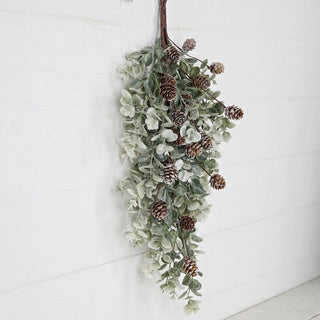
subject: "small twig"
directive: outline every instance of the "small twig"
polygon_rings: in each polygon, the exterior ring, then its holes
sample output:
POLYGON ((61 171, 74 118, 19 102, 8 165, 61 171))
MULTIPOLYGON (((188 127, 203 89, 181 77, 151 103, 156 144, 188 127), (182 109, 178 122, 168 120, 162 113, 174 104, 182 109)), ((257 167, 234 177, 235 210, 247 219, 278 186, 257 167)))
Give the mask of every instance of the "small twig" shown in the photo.
POLYGON ((160 0, 160 25, 161 43, 161 47, 164 48, 169 44, 167 31, 167 27, 166 10, 166 4, 167 0, 160 0))
MULTIPOLYGON (((171 42, 182 52, 185 52, 181 49, 183 48, 181 48, 170 38, 168 38, 170 41, 171 42)), ((204 62, 202 60, 192 56, 186 53, 185 54, 189 57, 195 59, 202 63, 204 62)))
POLYGON ((156 196, 154 202, 158 201, 157 200, 160 189, 163 184, 164 183, 160 183, 157 190, 156 196))
POLYGON ((195 162, 203 169, 201 170, 204 170, 208 175, 209 176, 211 177, 211 175, 201 164, 196 158, 194 158, 195 162))
POLYGON ((177 111, 176 104, 174 100, 173 103, 175 111, 177 111))
POLYGON ((191 121, 195 127, 198 132, 200 132, 200 131, 197 125, 194 120, 191 120, 191 121))
POLYGON ((202 90, 205 92, 210 96, 216 101, 221 104, 224 108, 227 108, 224 104, 215 97, 208 91, 206 90, 202 90))
POLYGON ((187 257, 190 258, 189 252, 187 244, 184 230, 182 230, 183 235, 185 244, 186 251, 187 253, 187 257))
POLYGON ((192 81, 193 79, 184 71, 180 68, 178 68, 179 70, 180 71, 184 73, 187 77, 188 78, 190 78, 188 79, 192 81))

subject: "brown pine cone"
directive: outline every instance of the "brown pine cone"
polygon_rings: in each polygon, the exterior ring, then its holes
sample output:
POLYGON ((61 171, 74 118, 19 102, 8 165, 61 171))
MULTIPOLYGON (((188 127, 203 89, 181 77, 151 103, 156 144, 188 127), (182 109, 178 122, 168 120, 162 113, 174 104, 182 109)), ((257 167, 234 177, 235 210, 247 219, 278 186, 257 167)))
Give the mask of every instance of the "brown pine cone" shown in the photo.
POLYGON ((176 163, 175 162, 172 158, 171 156, 168 156, 166 160, 162 162, 161 163, 165 166, 172 164, 176 163))
POLYGON ((193 79, 193 83, 194 87, 202 89, 206 89, 210 87, 210 81, 207 76, 206 76, 199 74, 193 79))
POLYGON ((224 72, 224 65, 222 63, 216 62, 214 63, 213 63, 209 66, 208 67, 208 68, 212 73, 219 74, 223 72, 224 72))
POLYGON ((191 217, 189 216, 182 216, 180 217, 179 218, 179 224, 181 228, 182 229, 188 231, 192 231, 194 229, 196 221, 191 217))
POLYGON ((182 47, 182 49, 185 53, 186 52, 193 50, 196 46, 196 42, 195 39, 186 39, 182 47))
POLYGON ((185 261, 182 267, 185 273, 189 275, 190 277, 194 277, 197 276, 197 270, 198 268, 195 261, 189 258, 185 257, 185 261))
POLYGON ((177 90, 175 86, 176 85, 174 85, 170 83, 164 83, 160 85, 160 93, 163 98, 168 101, 174 100, 175 99, 177 94, 177 90))
POLYGON ((167 83, 171 84, 175 86, 176 85, 176 81, 174 77, 170 75, 166 74, 164 74, 161 79, 161 83, 163 84, 167 84, 167 83))
POLYGON ((233 105, 234 106, 230 106, 225 109, 225 116, 230 119, 233 120, 238 120, 242 118, 244 114, 242 109, 238 107, 233 105))
POLYGON ((164 183, 169 184, 170 184, 174 183, 178 176, 178 171, 174 164, 168 164, 166 165, 160 169, 160 175, 164 182, 164 183))
POLYGON ((221 189, 225 188, 226 183, 224 179, 221 175, 217 174, 213 174, 210 179, 210 183, 211 187, 218 190, 221 189))
POLYGON ((213 146, 213 139, 208 135, 204 133, 202 133, 202 137, 201 138, 200 143, 203 148, 203 149, 208 150, 210 150, 213 146))
POLYGON ((174 145, 179 146, 183 145, 185 142, 185 138, 180 135, 180 130, 177 128, 173 128, 171 129, 178 137, 173 143, 174 145))
POLYGON ((166 202, 161 200, 158 200, 154 202, 152 208, 152 215, 159 220, 165 220, 168 214, 168 206, 166 202))
POLYGON ((202 153, 202 149, 201 145, 197 142, 193 142, 195 143, 191 143, 186 146, 186 155, 190 157, 194 158, 198 156, 202 153))
POLYGON ((172 115, 172 120, 175 124, 176 125, 179 127, 180 127, 185 123, 186 119, 186 118, 185 114, 181 111, 175 111, 172 115))
POLYGON ((164 59, 173 63, 177 63, 178 62, 180 57, 180 53, 176 48, 176 47, 172 45, 168 45, 165 49, 163 53, 163 57, 164 59))

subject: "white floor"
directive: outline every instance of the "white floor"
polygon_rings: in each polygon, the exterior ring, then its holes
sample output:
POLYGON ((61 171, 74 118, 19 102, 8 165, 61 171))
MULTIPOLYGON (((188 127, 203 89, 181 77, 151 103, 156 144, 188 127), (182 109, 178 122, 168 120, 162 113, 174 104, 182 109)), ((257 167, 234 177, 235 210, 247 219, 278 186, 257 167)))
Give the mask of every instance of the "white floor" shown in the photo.
POLYGON ((285 293, 275 297, 251 308, 226 319, 225 320, 279 320, 320 320, 320 278, 315 279, 285 293))

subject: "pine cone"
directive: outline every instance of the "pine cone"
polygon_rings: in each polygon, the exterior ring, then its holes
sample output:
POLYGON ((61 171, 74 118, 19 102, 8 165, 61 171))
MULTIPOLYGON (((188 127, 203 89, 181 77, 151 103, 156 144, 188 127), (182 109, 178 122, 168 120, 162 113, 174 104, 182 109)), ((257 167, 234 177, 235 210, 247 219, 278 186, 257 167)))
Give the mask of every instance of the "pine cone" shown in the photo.
POLYGON ((193 158, 198 156, 202 153, 202 149, 201 145, 197 142, 193 142, 195 143, 188 144, 186 147, 186 155, 193 158))
POLYGON ((182 229, 188 231, 192 231, 194 229, 196 221, 191 217, 189 216, 182 216, 180 217, 179 218, 179 224, 181 228, 182 229))
POLYGON ((193 50, 196 46, 196 42, 195 39, 186 39, 182 47, 182 49, 185 53, 186 52, 193 50))
POLYGON ((222 63, 216 62, 214 63, 213 63, 209 66, 208 67, 208 68, 212 73, 219 74, 223 72, 224 72, 224 65, 222 63))
POLYGON ((172 115, 172 121, 179 127, 180 127, 185 123, 186 119, 186 118, 185 114, 181 111, 175 111, 172 115))
POLYGON ((160 173, 161 177, 166 184, 170 184, 174 183, 178 176, 178 171, 174 164, 167 164, 163 168, 159 169, 162 171, 160 173))
POLYGON ((180 57, 180 53, 176 48, 176 47, 172 45, 168 45, 165 49, 163 53, 163 57, 164 59, 172 62, 173 63, 177 63, 180 57))
POLYGON ((209 88, 210 86, 210 81, 207 76, 206 76, 199 74, 193 79, 193 84, 196 88, 205 89, 209 88))
POLYGON ((161 162, 164 166, 170 165, 175 163, 175 162, 172 158, 171 156, 168 156, 166 160, 161 162))
POLYGON ((180 135, 180 130, 177 128, 173 128, 171 129, 178 137, 173 143, 174 145, 179 146, 183 145, 185 142, 185 138, 180 135))
POLYGON ((185 273, 189 275, 190 277, 194 277, 197 276, 197 270, 198 268, 195 261, 189 258, 185 257, 185 261, 182 267, 185 273))
POLYGON ((213 174, 210 179, 210 183, 211 187, 218 190, 221 189, 225 188, 226 183, 224 179, 221 175, 217 174, 213 174))
POLYGON ((230 106, 225 109, 225 116, 230 119, 233 120, 238 120, 242 118, 244 114, 242 109, 238 107, 233 105, 234 106, 230 106))
POLYGON ((213 142, 212 138, 208 135, 204 133, 202 133, 202 135, 200 143, 203 148, 203 149, 208 150, 210 150, 213 146, 213 142))
POLYGON ((164 83, 160 85, 160 93, 163 98, 168 101, 174 100, 175 99, 177 94, 177 90, 175 86, 176 85, 174 85, 170 83, 164 83))
POLYGON ((176 85, 176 81, 174 77, 170 75, 166 74, 164 74, 161 79, 161 84, 167 84, 167 83, 171 84, 175 86, 176 85))
POLYGON ((168 207, 167 203, 161 200, 158 200, 154 202, 152 208, 152 215, 159 220, 165 220, 168 214, 168 207))

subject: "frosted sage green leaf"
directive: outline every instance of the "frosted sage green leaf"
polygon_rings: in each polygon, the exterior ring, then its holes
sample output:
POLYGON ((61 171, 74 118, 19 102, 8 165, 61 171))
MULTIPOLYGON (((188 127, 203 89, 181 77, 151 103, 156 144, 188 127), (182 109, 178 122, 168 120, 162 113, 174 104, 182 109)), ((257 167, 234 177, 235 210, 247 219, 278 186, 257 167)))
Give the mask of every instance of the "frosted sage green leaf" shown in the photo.
POLYGON ((178 298, 179 299, 181 299, 187 295, 188 291, 189 290, 184 291, 178 298))
POLYGON ((159 127, 159 122, 156 117, 150 116, 148 115, 145 121, 146 125, 149 130, 157 130, 159 127))
POLYGON ((137 233, 139 235, 143 238, 148 239, 148 235, 142 231, 140 230, 138 230, 137 233))
POLYGON ((173 261, 171 257, 167 254, 164 254, 163 256, 163 260, 168 263, 172 263, 173 261))
POLYGON ((152 249, 156 250, 160 248, 160 242, 156 240, 152 239, 148 244, 148 247, 152 249))
POLYGON ((163 53, 163 49, 161 48, 157 48, 155 51, 155 53, 158 60, 159 58, 159 61, 162 57, 163 53))
POLYGON ((180 170, 178 176, 179 180, 181 180, 183 182, 190 182, 191 180, 191 176, 192 178, 193 174, 194 173, 190 172, 184 170, 180 170))
POLYGON ((181 69, 184 73, 188 73, 188 67, 186 63, 184 63, 181 59, 180 63, 180 67, 181 69))
POLYGON ((174 201, 174 205, 179 208, 182 204, 184 201, 184 197, 182 196, 178 196, 180 197, 176 197, 174 201))
POLYGON ((204 240, 200 237, 194 234, 192 234, 191 237, 192 240, 196 242, 200 242, 204 240))
POLYGON ((199 202, 192 202, 190 205, 189 203, 188 210, 192 211, 197 210, 200 206, 199 202))
POLYGON ((161 246, 166 249, 170 249, 171 248, 171 244, 170 240, 169 240, 166 238, 162 238, 161 241, 161 246))
POLYGON ((171 129, 167 129, 162 132, 162 137, 166 139, 168 142, 172 142, 176 140, 178 137, 171 129))
POLYGON ((190 128, 186 131, 185 138, 187 143, 197 142, 201 140, 201 134, 199 132, 192 128, 190 128))
POLYGON ((192 79, 193 78, 200 73, 200 68, 198 67, 192 67, 190 70, 189 75, 192 79))
POLYGON ((144 100, 138 95, 136 94, 132 96, 132 101, 133 105, 137 105, 142 106, 144 102, 144 100))
POLYGON ((142 199, 144 197, 145 193, 145 188, 144 183, 145 185, 145 180, 141 181, 139 184, 138 183, 136 187, 139 197, 142 199))
POLYGON ((127 59, 132 60, 136 60, 141 56, 140 52, 135 52, 131 53, 127 55, 127 59))
POLYGON ((190 282, 191 284, 192 278, 190 276, 186 275, 183 280, 182 283, 183 285, 188 286, 189 286, 190 282))
POLYGON ((231 138, 231 134, 228 132, 224 132, 223 135, 223 141, 228 142, 229 142, 229 141, 231 138))
POLYGON ((200 282, 197 280, 193 278, 191 282, 189 284, 189 288, 193 290, 200 290, 202 286, 200 282))
POLYGON ((150 66, 152 63, 152 54, 150 53, 148 54, 144 57, 145 63, 146 66, 150 66))
POLYGON ((204 60, 202 61, 204 62, 202 62, 200 67, 201 69, 206 68, 208 64, 208 60, 206 59, 204 60))

